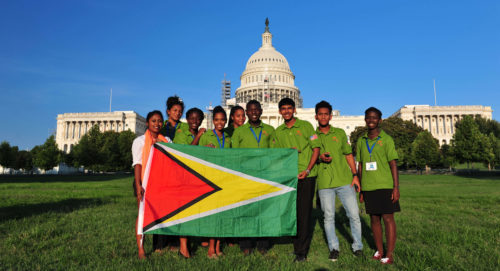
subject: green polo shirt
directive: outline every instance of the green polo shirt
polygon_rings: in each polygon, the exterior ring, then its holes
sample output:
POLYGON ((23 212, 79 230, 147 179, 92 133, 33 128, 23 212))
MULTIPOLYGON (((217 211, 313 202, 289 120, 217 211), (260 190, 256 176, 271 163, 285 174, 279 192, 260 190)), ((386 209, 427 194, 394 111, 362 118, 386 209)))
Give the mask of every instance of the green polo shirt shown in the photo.
MULTIPOLYGON (((270 144, 271 148, 291 148, 295 147, 298 151, 298 173, 299 173, 307 169, 313 153, 313 148, 320 148, 320 143, 318 137, 315 133, 313 126, 308 122, 295 118, 296 120, 294 124, 291 128, 288 128, 285 123, 276 128, 274 132, 271 136, 270 144)), ((308 177, 313 177, 317 175, 316 169, 316 165, 311 171, 308 177)))
MULTIPOLYGON (((216 148, 220 148, 219 141, 217 137, 214 133, 213 130, 207 130, 201 137, 199 141, 199 146, 205 146, 210 144, 211 142, 216 148)), ((224 144, 224 148, 230 148, 231 141, 229 136, 224 132, 225 137, 224 144)), ((221 144, 223 139, 221 136, 220 138, 221 144)))
POLYGON ((362 181, 361 186, 363 191, 371 191, 379 189, 393 189, 393 180, 390 168, 389 162, 398 159, 398 155, 396 151, 394 142, 391 136, 390 136, 381 129, 379 136, 381 138, 369 139, 366 132, 361 138, 359 138, 356 145, 357 161, 362 163, 362 181), (372 150, 371 161, 377 163, 377 170, 373 171, 366 171, 366 163, 370 161, 370 155, 366 143, 367 140, 371 149, 373 144, 376 143, 372 150))
POLYGON ((175 132, 174 130, 174 127, 170 126, 170 124, 167 119, 164 124, 160 132, 163 136, 169 137, 172 141, 176 138, 175 137, 179 131, 179 130, 184 131, 189 130, 189 125, 186 123, 181 122, 179 121, 175 128, 175 132))
POLYGON ((194 135, 188 130, 190 129, 184 130, 186 129, 177 129, 173 143, 180 144, 189 145, 193 142, 194 138, 194 135))
POLYGON ((251 126, 249 122, 239 127, 235 130, 231 139, 232 148, 269 148, 271 135, 274 131, 273 127, 267 124, 265 124, 261 121, 259 125, 256 127, 251 126), (257 141, 260 135, 260 143, 257 141))
POLYGON ((332 159, 331 163, 320 162, 318 166, 318 175, 317 179, 318 189, 322 189, 333 188, 351 184, 353 178, 352 173, 345 156, 352 153, 352 149, 348 143, 345 130, 331 126, 329 130, 326 134, 322 132, 317 127, 316 132, 318 136, 321 144, 320 151, 321 154, 329 152, 332 159))

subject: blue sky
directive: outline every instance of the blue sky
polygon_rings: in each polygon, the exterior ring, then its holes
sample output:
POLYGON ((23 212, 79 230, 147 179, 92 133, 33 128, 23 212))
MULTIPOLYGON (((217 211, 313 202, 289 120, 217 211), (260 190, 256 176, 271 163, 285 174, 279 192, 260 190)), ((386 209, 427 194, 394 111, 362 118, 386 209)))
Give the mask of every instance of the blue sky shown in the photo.
POLYGON ((113 110, 133 110, 143 115, 154 109, 165 110, 165 99, 172 94, 179 94, 189 107, 197 106, 204 109, 210 101, 214 105, 220 103, 220 83, 225 72, 235 91, 248 58, 260 47, 265 18, 269 17, 274 47, 287 58, 303 96, 305 107, 311 107, 322 98, 328 101, 344 115, 361 115, 368 106, 377 106, 388 116, 405 104, 434 104, 432 80, 436 79, 438 105, 492 105, 494 119, 500 120, 500 30, 500 1, 310 1, 306 2, 278 1, 159 1, 138 2, 120 1, 39 1, 7 0, 0 2, 0 125, 0 141, 6 140, 24 150, 40 144, 56 129, 56 114, 68 112, 100 112, 109 110, 109 89, 113 88, 113 110))

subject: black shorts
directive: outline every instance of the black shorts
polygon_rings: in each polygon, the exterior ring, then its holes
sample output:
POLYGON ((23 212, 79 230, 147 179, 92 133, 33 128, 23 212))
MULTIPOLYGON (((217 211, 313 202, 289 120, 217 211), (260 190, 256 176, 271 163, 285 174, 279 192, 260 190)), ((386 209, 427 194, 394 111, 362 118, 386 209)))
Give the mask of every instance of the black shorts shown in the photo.
POLYGON ((393 203, 391 199, 392 195, 392 189, 378 189, 380 190, 368 191, 363 191, 363 196, 365 203, 366 214, 380 215, 383 214, 391 214, 395 212, 399 212, 400 208, 399 201, 393 203))

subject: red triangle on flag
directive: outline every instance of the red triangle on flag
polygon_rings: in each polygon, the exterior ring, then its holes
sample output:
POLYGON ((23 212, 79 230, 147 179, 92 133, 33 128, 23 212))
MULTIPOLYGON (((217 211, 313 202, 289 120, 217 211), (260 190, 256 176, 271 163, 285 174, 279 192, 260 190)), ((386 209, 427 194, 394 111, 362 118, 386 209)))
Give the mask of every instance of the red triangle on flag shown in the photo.
POLYGON ((144 210, 144 231, 166 220, 212 194, 222 189, 196 172, 170 154, 162 148, 155 145, 153 149, 153 153, 146 190, 147 195, 144 210))

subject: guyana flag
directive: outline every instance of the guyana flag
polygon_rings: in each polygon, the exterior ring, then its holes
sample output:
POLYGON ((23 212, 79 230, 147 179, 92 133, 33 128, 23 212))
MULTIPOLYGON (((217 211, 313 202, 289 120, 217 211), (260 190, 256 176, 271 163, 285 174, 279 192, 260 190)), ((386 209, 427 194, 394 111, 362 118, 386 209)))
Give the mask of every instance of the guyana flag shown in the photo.
POLYGON ((158 143, 153 145, 146 167, 143 183, 145 194, 139 208, 138 234, 159 234, 216 237, 271 237, 296 235, 297 151, 292 149, 218 149, 196 146, 167 143, 158 143))

